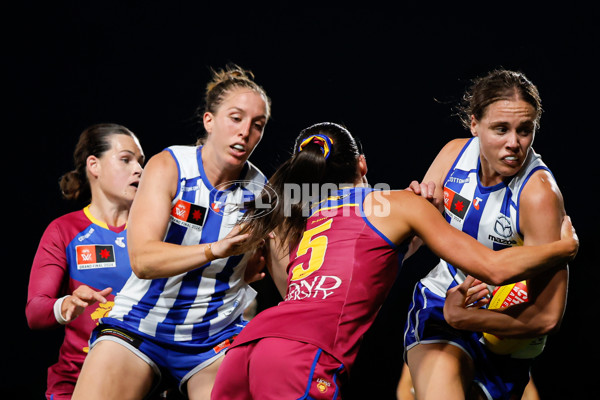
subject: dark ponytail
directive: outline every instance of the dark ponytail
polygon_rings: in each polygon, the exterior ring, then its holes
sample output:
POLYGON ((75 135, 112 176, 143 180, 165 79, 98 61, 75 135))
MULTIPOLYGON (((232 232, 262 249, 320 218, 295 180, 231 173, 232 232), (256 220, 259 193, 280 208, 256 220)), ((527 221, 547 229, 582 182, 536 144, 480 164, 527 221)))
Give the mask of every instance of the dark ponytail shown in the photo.
POLYGON ((311 204, 317 201, 323 195, 322 188, 328 186, 353 185, 360 177, 358 170, 358 157, 363 153, 360 144, 347 129, 338 124, 325 122, 313 125, 301 131, 295 142, 292 156, 280 166, 269 180, 267 186, 257 200, 248 204, 242 222, 245 226, 243 231, 251 233, 250 244, 256 243, 275 230, 282 244, 286 243, 292 246, 298 243, 304 231, 311 204))
POLYGON ((77 144, 74 151, 73 158, 75 168, 61 176, 59 180, 59 187, 64 198, 68 200, 82 200, 87 201, 91 200, 91 190, 87 175, 87 158, 92 155, 99 157, 111 148, 110 136, 117 134, 123 134, 135 138, 135 135, 128 129, 121 125, 110 123, 103 123, 90 126, 81 133, 77 144))

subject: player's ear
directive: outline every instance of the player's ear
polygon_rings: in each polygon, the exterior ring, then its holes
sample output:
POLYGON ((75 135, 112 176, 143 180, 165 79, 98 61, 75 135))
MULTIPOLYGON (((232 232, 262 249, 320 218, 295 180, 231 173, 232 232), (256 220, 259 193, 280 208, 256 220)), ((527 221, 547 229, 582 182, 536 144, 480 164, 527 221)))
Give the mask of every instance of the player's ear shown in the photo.
POLYGON ((366 175, 368 171, 367 164, 365 156, 361 154, 358 158, 358 165, 361 177, 366 175))
POLYGON ((92 155, 89 155, 86 161, 86 169, 90 175, 97 178, 99 176, 100 172, 100 164, 99 160, 96 156, 92 155))
POLYGON ((361 155, 358 156, 357 161, 357 168, 356 166, 357 174, 357 184, 359 183, 364 185, 368 184, 367 178, 366 175, 368 170, 365 156, 361 154, 361 155))
POLYGON ((204 128, 207 133, 208 134, 212 133, 212 129, 214 120, 214 115, 210 112, 205 112, 203 115, 203 122, 204 128))
POLYGON ((470 128, 472 135, 473 136, 477 137, 478 135, 477 130, 478 122, 474 115, 471 115, 471 123, 470 128))

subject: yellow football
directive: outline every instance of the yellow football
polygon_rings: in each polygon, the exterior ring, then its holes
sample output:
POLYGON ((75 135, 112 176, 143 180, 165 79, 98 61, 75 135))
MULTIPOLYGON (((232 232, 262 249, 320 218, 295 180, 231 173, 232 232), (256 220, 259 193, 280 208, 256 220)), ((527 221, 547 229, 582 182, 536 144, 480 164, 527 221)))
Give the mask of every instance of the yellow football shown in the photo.
MULTIPOLYGON (((513 358, 521 358, 525 359, 537 357, 543 351, 546 341, 546 336, 534 338, 504 338, 488 333, 483 332, 483 340, 488 349, 494 353, 499 354, 506 355, 510 354, 513 358)), ((494 291, 488 307, 490 309, 499 309, 528 301, 528 297, 526 281, 522 281, 516 283, 497 287, 494 291)))

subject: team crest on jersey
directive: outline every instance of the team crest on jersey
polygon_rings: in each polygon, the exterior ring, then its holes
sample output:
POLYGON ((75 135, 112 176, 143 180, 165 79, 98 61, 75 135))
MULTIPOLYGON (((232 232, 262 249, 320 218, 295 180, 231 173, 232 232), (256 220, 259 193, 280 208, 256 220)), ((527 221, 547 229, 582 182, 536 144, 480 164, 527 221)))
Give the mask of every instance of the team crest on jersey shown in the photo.
POLYGON ((203 226, 206 219, 207 209, 204 207, 188 202, 179 199, 172 209, 171 216, 172 221, 180 225, 199 230, 203 226))
POLYGON ((77 270, 82 270, 104 268, 111 268, 116 267, 114 249, 112 245, 83 245, 79 246, 76 246, 77 266, 77 270))
POLYGON ((99 303, 97 304, 97 308, 92 312, 90 316, 92 320, 96 321, 96 325, 98 325, 98 321, 100 318, 107 317, 109 313, 114 305, 114 301, 108 301, 105 303, 99 303))
POLYGON ((331 383, 329 381, 319 378, 317 380, 317 389, 322 393, 326 393, 329 388, 331 385, 331 383))
POLYGON ((463 219, 471 203, 469 200, 459 194, 448 188, 444 186, 444 204, 446 211, 455 217, 461 220, 463 219))

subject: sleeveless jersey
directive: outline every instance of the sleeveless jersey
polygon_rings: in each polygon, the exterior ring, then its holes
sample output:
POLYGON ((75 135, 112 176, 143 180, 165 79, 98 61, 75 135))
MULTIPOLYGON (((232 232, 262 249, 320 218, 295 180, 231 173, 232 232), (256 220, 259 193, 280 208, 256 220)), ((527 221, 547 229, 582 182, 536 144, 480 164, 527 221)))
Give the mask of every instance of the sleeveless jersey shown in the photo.
MULTIPOLYGON (((242 280, 248 256, 239 255, 215 260, 192 271, 171 277, 150 280, 140 279, 133 273, 117 298, 110 316, 102 321, 147 335, 162 343, 182 342, 203 343, 214 334, 235 321, 255 296, 256 292, 242 280)), ((243 212, 243 203, 254 198, 264 187, 267 178, 255 167, 247 161, 239 180, 217 188, 213 187, 207 178, 202 164, 201 147, 185 146, 174 146, 167 149, 176 161, 179 173, 178 191, 172 202, 172 211, 164 241, 180 245, 192 245, 214 242, 225 237, 239 220, 243 212)))
MULTIPOLYGON (((519 200, 522 189, 536 170, 543 169, 549 171, 539 155, 531 149, 522 168, 508 183, 502 182, 492 186, 486 187, 481 184, 479 178, 480 161, 479 138, 474 136, 466 144, 455 161, 444 182, 444 216, 451 225, 475 238, 490 249, 499 250, 506 247, 523 245, 523 239, 519 225, 519 200)), ((439 263, 421 282, 438 296, 445 297, 447 289, 463 282, 465 276, 464 272, 441 259, 439 263)))
POLYGON ((288 268, 288 284, 286 298, 276 306, 264 310, 251 320, 234 342, 235 346, 265 337, 279 337, 309 343, 319 347, 333 356, 350 369, 355 359, 363 334, 368 330, 394 282, 397 274, 399 251, 397 247, 371 225, 364 214, 363 199, 373 189, 351 188, 341 190, 313 208, 314 212, 308 219, 305 232, 297 247, 291 250, 288 268))
POLYGON ((53 308, 57 298, 71 294, 75 289, 83 284, 99 291, 110 286, 114 290, 107 297, 107 303, 103 304, 98 303, 86 308, 83 313, 71 322, 65 325, 65 336, 59 352, 58 362, 49 368, 47 394, 58 396, 72 392, 88 349, 88 340, 99 319, 110 311, 113 304, 114 295, 120 290, 131 274, 131 269, 127 250, 126 231, 122 228, 113 228, 97 220, 86 209, 70 213, 56 219, 48 226, 41 239, 32 267, 26 311, 30 326, 36 329, 48 329, 59 325, 54 315, 53 308))

